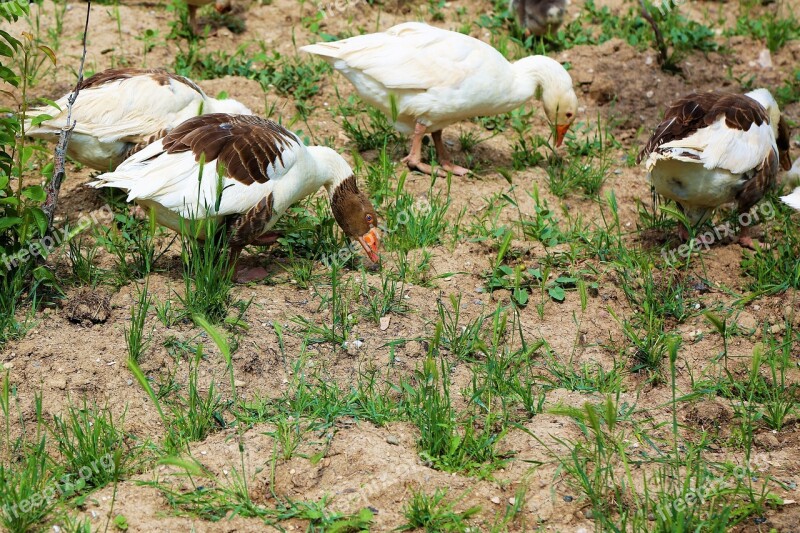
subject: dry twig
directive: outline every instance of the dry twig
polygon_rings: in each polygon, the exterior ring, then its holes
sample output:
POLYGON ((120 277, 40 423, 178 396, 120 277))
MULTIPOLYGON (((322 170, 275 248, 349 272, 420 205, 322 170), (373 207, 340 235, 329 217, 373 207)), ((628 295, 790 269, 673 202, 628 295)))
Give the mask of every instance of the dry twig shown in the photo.
POLYGON ((48 221, 48 235, 52 233, 54 216, 60 187, 65 175, 65 163, 67 148, 71 134, 75 126, 75 122, 71 122, 72 107, 78 96, 83 79, 84 64, 87 52, 87 37, 91 6, 91 0, 88 0, 85 25, 82 44, 83 48, 81 61, 78 73, 78 78, 75 89, 68 99, 67 108, 67 117, 65 125, 61 131, 55 151, 55 157, 53 177, 46 187, 46 199, 43 209, 48 221))

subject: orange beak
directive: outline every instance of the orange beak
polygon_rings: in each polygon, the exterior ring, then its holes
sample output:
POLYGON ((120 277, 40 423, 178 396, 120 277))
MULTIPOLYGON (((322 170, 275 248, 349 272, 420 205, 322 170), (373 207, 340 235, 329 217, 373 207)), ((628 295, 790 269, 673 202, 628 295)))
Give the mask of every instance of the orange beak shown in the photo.
POLYGON ((364 249, 369 259, 375 263, 380 263, 380 257, 378 253, 380 241, 380 234, 378 228, 372 228, 369 232, 362 236, 357 238, 358 241, 364 249))
POLYGON ((557 125, 555 129, 556 129, 556 147, 560 147, 563 142, 565 136, 570 126, 569 124, 564 124, 560 125, 557 125))

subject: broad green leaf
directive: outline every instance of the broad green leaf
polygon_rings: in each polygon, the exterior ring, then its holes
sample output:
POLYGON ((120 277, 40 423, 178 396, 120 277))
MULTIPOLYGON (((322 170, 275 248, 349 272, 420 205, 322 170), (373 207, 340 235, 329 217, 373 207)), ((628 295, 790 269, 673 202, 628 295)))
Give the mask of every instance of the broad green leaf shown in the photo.
POLYGON ((0 220, 0 231, 3 231, 11 227, 22 223, 23 219, 19 217, 2 217, 0 220))
POLYGON ((549 296, 555 300, 559 301, 563 301, 565 297, 565 292, 563 288, 559 286, 553 286, 548 289, 549 296))
MULTIPOLYGON (((32 156, 34 151, 32 146, 29 145, 24 147, 21 153, 21 163, 24 167, 26 165, 32 156)), ((24 190, 23 193, 24 195, 24 190)))
POLYGON ((9 43, 14 50, 17 50, 21 44, 19 40, 12 36, 4 30, 0 30, 0 37, 3 37, 4 40, 9 43))
POLYGON ((45 121, 49 120, 53 118, 51 115, 45 114, 40 114, 32 119, 31 121, 31 125, 35 127, 36 126, 38 126, 45 121))
POLYGON ((46 193, 41 185, 33 185, 23 189, 22 194, 25 197, 35 202, 44 202, 46 199, 46 193))
POLYGON ((46 216, 42 209, 38 207, 28 207, 26 211, 34 220, 38 229, 39 229, 40 235, 45 236, 48 226, 48 221, 46 216))

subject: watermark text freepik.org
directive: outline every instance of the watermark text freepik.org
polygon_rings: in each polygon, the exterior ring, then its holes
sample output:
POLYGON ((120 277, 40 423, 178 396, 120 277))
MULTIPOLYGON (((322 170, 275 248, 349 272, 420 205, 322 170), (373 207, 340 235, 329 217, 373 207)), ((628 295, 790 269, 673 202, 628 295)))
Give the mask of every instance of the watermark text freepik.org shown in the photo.
MULTIPOLYGON (((662 259, 669 265, 676 263, 679 257, 685 259, 701 249, 708 250, 712 244, 735 234, 737 228, 730 222, 726 222, 710 229, 703 233, 696 236, 680 246, 669 250, 661 250, 662 259)), ((758 224, 764 221, 771 220, 775 215, 775 206, 770 202, 764 202, 750 212, 740 213, 737 219, 738 226, 743 228, 758 224)))
POLYGON ((26 514, 45 505, 51 505, 58 495, 72 495, 81 482, 85 483, 95 475, 102 471, 109 474, 114 468, 114 458, 111 453, 107 453, 89 464, 81 467, 77 473, 77 477, 70 475, 62 476, 60 481, 53 482, 42 490, 14 504, 7 504, 2 507, 2 513, 9 519, 16 519, 22 514, 26 514))
POLYGON ((49 255, 55 248, 67 242, 76 235, 91 226, 105 223, 113 219, 113 212, 110 206, 106 204, 101 208, 90 215, 82 215, 74 227, 66 227, 56 230, 52 234, 30 242, 27 248, 23 248, 14 254, 4 255, 0 258, 0 262, 7 271, 36 257, 49 255))

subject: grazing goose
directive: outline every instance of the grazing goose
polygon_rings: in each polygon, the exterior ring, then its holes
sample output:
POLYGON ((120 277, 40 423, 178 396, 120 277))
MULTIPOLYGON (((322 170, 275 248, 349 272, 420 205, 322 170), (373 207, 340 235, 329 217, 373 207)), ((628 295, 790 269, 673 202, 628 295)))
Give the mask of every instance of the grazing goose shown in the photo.
POLYGON ((215 10, 219 13, 225 13, 231 10, 230 0, 186 0, 187 5, 188 7, 189 21, 192 31, 194 35, 199 35, 201 29, 198 24, 196 15, 198 8, 213 2, 215 3, 215 10))
POLYGON ((473 117, 504 113, 519 107, 534 96, 542 100, 546 116, 557 130, 556 146, 560 144, 575 116, 577 103, 570 75, 558 62, 545 56, 532 56, 510 63, 495 49, 482 41, 460 33, 439 29, 423 23, 410 22, 395 26, 384 32, 358 36, 334 42, 319 43, 300 47, 303 51, 321 56, 350 81, 364 100, 394 118, 394 126, 404 134, 413 134, 410 153, 404 160, 410 169, 431 174, 431 167, 421 162, 422 140, 426 132, 431 132, 441 169, 461 176, 469 171, 452 163, 441 137, 442 129, 450 124, 473 117))
MULTIPOLYGON (((324 186, 329 194, 333 216, 346 235, 357 240, 372 261, 378 262, 378 220, 374 208, 365 194, 359 191, 352 169, 340 155, 330 148, 318 146, 304 146, 297 136, 276 123, 251 115, 211 114, 191 118, 177 127, 165 137, 153 143, 126 160, 113 172, 100 175, 91 185, 95 187, 116 187, 128 190, 128 201, 136 201, 145 208, 153 208, 158 223, 179 231, 181 218, 204 219, 212 217, 225 220, 229 228, 232 259, 234 264, 243 247, 250 244, 266 245, 276 241, 278 234, 269 231, 288 207, 324 186)), ((236 265, 235 276, 237 281, 244 282, 262 278, 268 275, 263 268, 243 269, 236 265)))
MULTIPOLYGON (((233 99, 219 100, 208 96, 190 79, 159 69, 120 68, 104 70, 81 82, 79 95, 72 109, 72 119, 77 122, 68 146, 68 155, 86 166, 103 171, 112 170, 128 157, 145 146, 162 137, 180 123, 199 114, 222 112, 251 115, 251 110, 233 99)), ((31 119, 26 122, 26 135, 55 142, 66 122, 68 94, 56 101, 60 109, 50 106, 43 107, 30 111, 29 117, 45 114, 53 117, 36 126, 31 126, 31 119)))
POLYGON ((515 14, 520 25, 525 31, 526 37, 532 34, 538 37, 554 33, 563 22, 569 0, 510 0, 509 5, 509 11, 515 14))
MULTIPOLYGON (((765 89, 757 89, 744 95, 722 92, 693 93, 674 102, 667 110, 663 120, 637 158, 637 163, 645 160, 645 166, 655 190, 658 194, 675 201, 686 215, 690 223, 695 226, 706 220, 718 206, 736 200, 739 213, 744 213, 754 206, 775 183, 779 165, 785 169, 789 168, 789 130, 772 95, 765 89)), ((754 247, 746 225, 740 232, 739 243, 747 247, 754 247)), ((681 228, 681 235, 684 240, 689 236, 686 228, 681 228)))

